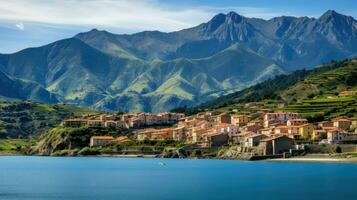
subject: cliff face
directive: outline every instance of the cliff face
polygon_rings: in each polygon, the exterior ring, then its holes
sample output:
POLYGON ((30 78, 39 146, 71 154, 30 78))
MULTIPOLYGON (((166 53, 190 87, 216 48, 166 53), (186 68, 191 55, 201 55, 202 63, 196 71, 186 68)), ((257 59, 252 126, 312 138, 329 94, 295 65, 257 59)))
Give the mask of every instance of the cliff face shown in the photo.
POLYGON ((55 151, 67 149, 78 148, 83 148, 84 146, 88 146, 89 143, 79 142, 74 138, 84 137, 80 139, 82 140, 81 141, 87 140, 88 142, 90 136, 87 136, 82 128, 74 129, 70 128, 58 127, 53 129, 52 129, 43 134, 40 139, 36 146, 32 148, 31 153, 35 154, 44 155, 52 155, 55 151))
POLYGON ((67 150, 79 150, 85 147, 89 146, 90 137, 96 135, 114 135, 120 133, 119 131, 108 129, 96 129, 84 127, 77 128, 73 128, 63 127, 59 126, 48 131, 41 135, 39 141, 30 151, 31 154, 46 155, 52 155, 58 151, 67 150))
POLYGON ((226 149, 223 149, 218 153, 217 158, 224 159, 229 159, 246 160, 251 160, 253 154, 254 155, 262 155, 262 151, 260 149, 256 148, 246 148, 238 146, 232 146, 226 149))

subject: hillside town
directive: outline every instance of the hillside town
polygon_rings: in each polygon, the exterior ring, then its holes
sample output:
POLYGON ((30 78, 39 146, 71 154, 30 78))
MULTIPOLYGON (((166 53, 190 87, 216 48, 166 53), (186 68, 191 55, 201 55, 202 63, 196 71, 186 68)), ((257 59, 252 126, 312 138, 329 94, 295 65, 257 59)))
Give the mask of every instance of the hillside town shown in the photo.
POLYGON ((80 118, 67 119, 62 122, 62 126, 73 127, 87 126, 95 128, 102 128, 106 127, 118 129, 125 129, 129 130, 133 133, 134 137, 123 136, 115 137, 108 135, 102 135, 92 136, 89 142, 90 146, 100 146, 112 143, 122 143, 131 140, 143 141, 146 140, 169 140, 178 141, 204 148, 216 147, 234 145, 240 147, 242 152, 249 152, 253 154, 265 156, 270 155, 276 155, 295 150, 303 149, 304 144, 316 143, 317 144, 347 144, 357 141, 357 118, 337 118, 330 121, 323 121, 316 123, 311 123, 306 119, 302 118, 300 114, 291 112, 261 113, 253 119, 251 115, 243 114, 231 114, 212 111, 214 112, 201 112, 191 116, 185 116, 184 114, 167 112, 158 114, 150 113, 103 114, 84 116, 80 118))
POLYGON ((121 128, 125 129, 142 127, 146 126, 163 125, 167 125, 177 123, 180 119, 184 117, 184 114, 178 113, 164 112, 156 114, 152 113, 138 113, 116 114, 109 114, 87 115, 83 116, 80 118, 73 118, 64 120, 62 123, 63 126, 72 127, 78 127, 86 125, 90 127, 96 127, 101 128, 99 127, 121 128))

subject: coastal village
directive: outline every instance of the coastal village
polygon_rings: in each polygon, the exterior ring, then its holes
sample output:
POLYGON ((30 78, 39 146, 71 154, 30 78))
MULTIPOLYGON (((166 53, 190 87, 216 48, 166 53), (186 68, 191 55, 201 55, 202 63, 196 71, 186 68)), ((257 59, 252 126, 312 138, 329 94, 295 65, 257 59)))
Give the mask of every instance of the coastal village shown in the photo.
POLYGON ((62 126, 69 127, 75 127, 86 126, 94 128, 110 128, 123 130, 127 130, 132 133, 132 136, 123 135, 116 137, 109 135, 100 135, 92 136, 88 142, 88 146, 103 146, 115 143, 123 143, 133 140, 141 141, 148 140, 164 141, 166 140, 183 142, 188 145, 194 145, 198 148, 207 148, 227 146, 238 146, 241 153, 247 153, 265 158, 273 157, 280 157, 288 155, 294 155, 294 152, 303 152, 306 145, 312 144, 323 145, 340 145, 349 144, 357 141, 357 118, 337 118, 330 121, 325 121, 310 123, 298 113, 288 112, 260 112, 253 115, 245 114, 235 114, 223 113, 216 111, 210 112, 201 112, 191 116, 185 116, 184 114, 168 112, 160 113, 127 113, 121 114, 117 113, 105 114, 89 115, 78 118, 67 119, 62 122, 62 126))

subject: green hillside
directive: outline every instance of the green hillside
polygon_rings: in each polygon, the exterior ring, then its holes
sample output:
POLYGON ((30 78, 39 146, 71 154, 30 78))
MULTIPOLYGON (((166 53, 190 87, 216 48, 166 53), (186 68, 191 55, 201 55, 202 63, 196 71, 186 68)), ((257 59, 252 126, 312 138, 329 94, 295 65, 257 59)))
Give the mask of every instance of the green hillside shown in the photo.
POLYGON ((154 61, 149 64, 149 68, 141 75, 135 78, 127 88, 118 94, 114 94, 105 98, 95 105, 96 108, 107 110, 111 110, 116 107, 124 108, 124 111, 151 111, 155 112, 169 110, 176 107, 197 105, 197 103, 203 102, 217 97, 219 93, 224 93, 234 88, 243 88, 279 74, 285 73, 283 69, 271 60, 260 56, 249 49, 240 45, 234 44, 228 48, 210 57, 199 59, 189 59, 183 58, 167 61, 154 61))
POLYGON ((65 118, 73 116, 80 116, 86 114, 95 113, 91 109, 60 104, 56 104, 50 105, 27 101, 0 101, 0 139, 11 138, 27 138, 28 136, 32 136, 43 131, 56 126, 65 118))
POLYGON ((32 139, 0 139, 0 155, 13 155, 20 154, 22 155, 27 153, 31 146, 36 144, 36 140, 32 139))
POLYGON ((288 75, 280 75, 273 79, 268 80, 238 92, 223 96, 211 101, 204 103, 199 106, 194 108, 182 109, 189 113, 193 113, 204 110, 232 110, 237 108, 241 109, 243 104, 251 102, 262 102, 266 108, 273 109, 278 109, 273 106, 267 106, 269 101, 274 103, 269 104, 284 103, 288 105, 278 110, 293 111, 303 113, 304 117, 316 119, 321 117, 330 118, 340 116, 356 116, 356 96, 352 94, 346 97, 342 97, 339 95, 345 91, 353 91, 357 90, 357 59, 334 62, 317 67, 311 70, 300 70, 288 75))
POLYGON ((59 102, 58 101, 53 93, 51 93, 35 81, 30 81, 12 77, 9 75, 5 73, 0 70, 0 97, 8 98, 10 99, 33 100, 51 103, 59 102))
MULTIPOLYGON (((126 52, 118 50, 118 55, 107 54, 76 38, 70 38, 36 48, 31 48, 9 55, 0 55, 0 69, 10 75, 22 80, 30 80, 24 87, 29 88, 30 94, 24 97, 4 93, 4 97, 12 97, 16 99, 34 99, 43 102, 51 102, 44 98, 38 98, 47 94, 57 97, 60 102, 71 103, 87 106, 102 110, 121 111, 166 111, 179 106, 192 106, 216 97, 218 93, 223 93, 234 88, 243 88, 279 74, 284 73, 283 69, 272 60, 261 56, 250 49, 241 45, 234 44, 213 55, 204 58, 196 59, 180 58, 164 61, 158 59, 152 60, 143 60, 130 55, 126 52)), ((4 87, 5 92, 10 90, 4 87)), ((107 47, 111 49, 116 47, 107 47)))
MULTIPOLYGON (((353 90, 357 90, 357 60, 347 61, 333 64, 329 65, 332 66, 332 69, 325 72, 310 76, 284 91, 280 95, 284 100, 289 102, 304 99, 311 99, 315 97, 333 97, 338 96, 340 92, 344 91, 353 90)), ((323 69, 324 67, 318 67, 323 69)))
POLYGON ((323 98, 319 98, 308 100, 303 100, 298 103, 294 103, 287 106, 281 109, 277 109, 280 111, 298 112, 304 117, 313 120, 313 121, 328 120, 338 117, 357 117, 357 95, 349 97, 337 97, 323 98))

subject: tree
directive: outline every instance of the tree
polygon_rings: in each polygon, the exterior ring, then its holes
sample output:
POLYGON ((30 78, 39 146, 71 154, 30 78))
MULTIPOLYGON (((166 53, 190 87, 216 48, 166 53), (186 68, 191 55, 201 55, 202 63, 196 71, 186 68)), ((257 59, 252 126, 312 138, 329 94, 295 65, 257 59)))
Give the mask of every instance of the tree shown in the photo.
POLYGON ((345 78, 345 83, 350 86, 356 86, 357 84, 357 73, 355 72, 353 72, 346 77, 345 78))

